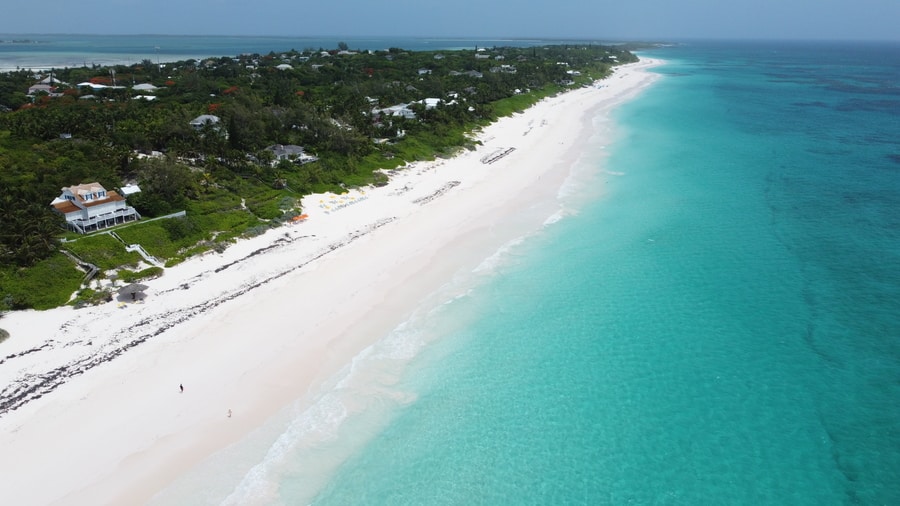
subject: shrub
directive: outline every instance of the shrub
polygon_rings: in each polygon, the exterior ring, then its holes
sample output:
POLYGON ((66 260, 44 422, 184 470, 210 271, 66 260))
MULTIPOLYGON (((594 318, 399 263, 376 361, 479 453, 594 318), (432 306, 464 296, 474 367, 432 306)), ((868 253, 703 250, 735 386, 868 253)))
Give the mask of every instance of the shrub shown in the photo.
POLYGON ((75 307, 79 308, 90 305, 98 305, 109 302, 113 300, 113 294, 107 290, 94 291, 96 290, 86 288, 78 292, 77 297, 71 302, 75 307))
POLYGON ((50 257, 39 262, 29 269, 5 268, 0 269, 0 310, 35 309, 41 310, 61 306, 67 303, 71 296, 80 286, 84 273, 78 270, 70 260, 61 253, 57 253, 50 257))
POLYGON ((72 242, 66 243, 65 248, 79 257, 84 261, 98 266, 102 270, 112 269, 129 264, 136 264, 142 259, 137 252, 129 252, 125 251, 125 245, 108 234, 97 234, 84 237, 72 242))
POLYGON ((267 231, 269 227, 262 225, 256 225, 258 226, 251 227, 245 230, 243 234, 246 237, 253 237, 261 235, 267 231))
POLYGON ((174 218, 163 220, 161 220, 162 227, 167 231, 171 240, 176 241, 197 235, 202 232, 196 222, 192 217, 186 216, 182 218, 174 218))
POLYGON ((119 271, 119 278, 125 283, 132 283, 137 281, 156 278, 161 276, 164 272, 163 268, 154 266, 136 272, 125 269, 119 271))

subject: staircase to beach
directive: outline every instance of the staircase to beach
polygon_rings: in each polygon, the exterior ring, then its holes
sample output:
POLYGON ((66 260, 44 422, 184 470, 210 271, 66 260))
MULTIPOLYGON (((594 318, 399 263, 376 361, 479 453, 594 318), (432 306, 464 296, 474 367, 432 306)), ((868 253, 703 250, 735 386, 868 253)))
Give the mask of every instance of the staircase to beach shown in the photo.
POLYGON ((125 245, 126 251, 130 252, 135 251, 139 253, 145 261, 156 267, 164 267, 164 262, 163 262, 154 256, 149 254, 140 244, 129 244, 122 239, 115 231, 109 231, 108 234, 125 245))

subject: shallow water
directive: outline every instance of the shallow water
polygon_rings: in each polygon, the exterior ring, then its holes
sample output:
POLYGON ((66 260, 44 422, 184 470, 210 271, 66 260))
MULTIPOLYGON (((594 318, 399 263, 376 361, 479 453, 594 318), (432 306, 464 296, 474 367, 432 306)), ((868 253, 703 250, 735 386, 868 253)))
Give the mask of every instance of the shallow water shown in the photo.
POLYGON ((607 146, 592 144, 562 198, 572 212, 550 220, 541 232, 516 243, 432 297, 412 319, 364 353, 320 393, 318 404, 289 409, 217 462, 177 494, 185 503, 272 504, 900 504, 900 217, 900 87, 900 46, 784 43, 722 44, 704 43, 659 50, 652 54, 668 60, 661 81, 615 112, 615 142, 607 146))

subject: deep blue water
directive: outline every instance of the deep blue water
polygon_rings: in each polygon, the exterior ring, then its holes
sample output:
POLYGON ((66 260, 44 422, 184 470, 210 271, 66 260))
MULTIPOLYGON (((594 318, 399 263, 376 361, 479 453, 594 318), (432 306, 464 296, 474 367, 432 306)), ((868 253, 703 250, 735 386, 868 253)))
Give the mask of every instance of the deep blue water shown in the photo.
POLYGON ((284 415, 238 454, 254 469, 217 473, 219 493, 208 493, 209 502, 284 504, 808 504, 900 504, 900 45, 772 43, 689 43, 651 53, 667 60, 658 83, 615 112, 615 143, 591 146, 583 164, 595 174, 567 204, 579 210, 500 254, 468 284, 465 294, 422 312, 357 359, 345 376, 326 388, 316 407, 284 415))

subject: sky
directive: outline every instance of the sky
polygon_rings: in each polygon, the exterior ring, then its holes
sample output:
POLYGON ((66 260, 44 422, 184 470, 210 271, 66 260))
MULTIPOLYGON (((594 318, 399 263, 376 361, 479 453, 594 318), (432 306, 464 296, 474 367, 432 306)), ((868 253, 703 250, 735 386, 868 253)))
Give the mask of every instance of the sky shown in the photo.
POLYGON ((341 0, 337 1, 279 0, 59 0, 6 0, 0 20, 0 34, 52 33, 119 34, 329 36, 347 37, 392 36, 486 38, 596 38, 610 40, 762 39, 900 40, 900 0, 505 0, 341 0))

